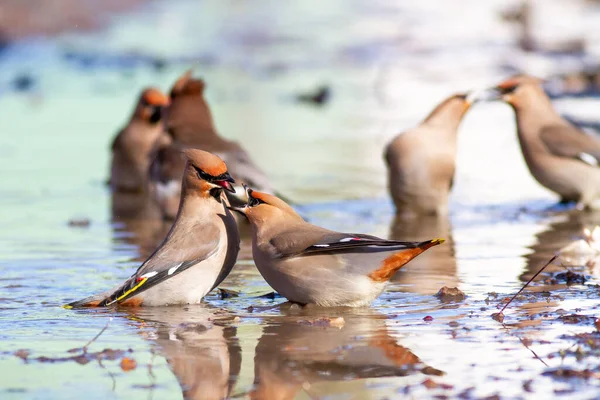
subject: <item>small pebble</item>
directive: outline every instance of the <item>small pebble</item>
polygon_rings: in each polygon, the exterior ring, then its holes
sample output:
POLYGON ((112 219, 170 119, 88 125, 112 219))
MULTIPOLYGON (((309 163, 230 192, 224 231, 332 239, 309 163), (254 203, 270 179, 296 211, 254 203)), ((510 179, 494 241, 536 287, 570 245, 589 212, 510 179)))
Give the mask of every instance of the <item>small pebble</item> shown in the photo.
POLYGON ((85 228, 90 226, 91 222, 89 219, 72 219, 68 221, 68 226, 72 227, 85 228))
POLYGON ((466 297, 465 293, 460 290, 456 287, 452 287, 452 288, 444 286, 438 292, 435 296, 442 302, 450 302, 461 301, 465 299, 466 297))

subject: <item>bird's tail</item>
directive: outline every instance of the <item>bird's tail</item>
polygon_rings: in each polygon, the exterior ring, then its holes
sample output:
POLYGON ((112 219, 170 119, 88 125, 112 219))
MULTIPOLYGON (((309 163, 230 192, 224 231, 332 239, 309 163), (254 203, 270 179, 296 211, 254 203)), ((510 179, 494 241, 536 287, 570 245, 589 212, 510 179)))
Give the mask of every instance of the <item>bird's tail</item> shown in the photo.
POLYGON ((63 305, 62 307, 66 309, 81 308, 87 308, 100 307, 102 302, 106 299, 106 292, 101 294, 94 295, 83 299, 63 305))
POLYGON ((440 244, 444 242, 444 239, 438 238, 418 243, 415 243, 414 247, 410 247, 399 251, 386 258, 378 269, 370 273, 368 277, 377 282, 384 282, 389 280, 396 272, 410 261, 426 250, 432 247, 440 244))

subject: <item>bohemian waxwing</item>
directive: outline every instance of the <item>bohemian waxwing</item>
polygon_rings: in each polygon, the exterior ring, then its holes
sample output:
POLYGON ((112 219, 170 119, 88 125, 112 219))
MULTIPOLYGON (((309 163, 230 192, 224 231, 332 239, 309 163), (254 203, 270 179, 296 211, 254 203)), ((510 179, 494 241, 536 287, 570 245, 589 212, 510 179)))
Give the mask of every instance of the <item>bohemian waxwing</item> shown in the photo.
POLYGON ((579 208, 598 208, 597 200, 600 196, 600 140, 580 130, 564 119, 557 113, 542 87, 539 79, 529 76, 517 76, 503 82, 491 89, 492 95, 486 99, 490 100, 501 99, 509 104, 515 112, 518 137, 523 155, 530 172, 540 184, 561 196, 561 202, 577 202, 579 208))
POLYGON ((233 209, 246 215, 252 227, 253 256, 256 266, 268 284, 290 301, 303 304, 315 304, 321 306, 364 306, 370 304, 384 289, 390 278, 406 263, 429 248, 443 242, 443 239, 435 239, 422 242, 403 242, 387 240, 372 236, 360 234, 349 234, 332 231, 307 223, 286 203, 275 196, 247 189, 248 204, 244 207, 233 209))
POLYGON ((233 180, 229 174, 225 163, 219 157, 201 150, 189 149, 184 152, 187 159, 184 173, 181 199, 177 216, 167 236, 159 247, 138 269, 135 274, 114 290, 69 304, 67 308, 91 306, 108 306, 114 304, 137 306, 158 306, 176 304, 190 304, 197 303, 226 277, 235 263, 239 247, 239 235, 234 217, 224 205, 223 190, 233 191, 231 184, 233 180))
POLYGON ((416 127, 400 134, 391 141, 386 148, 384 156, 388 167, 388 187, 398 215, 406 216, 435 215, 445 216, 448 212, 448 200, 454 177, 457 151, 457 133, 458 127, 464 115, 471 103, 468 99, 467 94, 456 94, 444 100, 416 127))

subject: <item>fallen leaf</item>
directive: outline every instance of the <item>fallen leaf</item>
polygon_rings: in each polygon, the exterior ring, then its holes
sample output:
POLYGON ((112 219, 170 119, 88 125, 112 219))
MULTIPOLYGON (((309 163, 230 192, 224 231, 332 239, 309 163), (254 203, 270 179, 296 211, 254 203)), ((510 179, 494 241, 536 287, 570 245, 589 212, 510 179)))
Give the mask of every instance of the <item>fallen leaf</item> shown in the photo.
POLYGON ((29 357, 30 353, 28 350, 23 349, 19 349, 13 353, 15 356, 20 358, 24 361, 27 361, 28 355, 29 357))
POLYGON ((422 382, 422 385, 426 387, 428 389, 434 389, 438 388, 445 389, 453 389, 453 386, 448 384, 435 382, 435 381, 430 378, 427 378, 426 380, 422 382))
POLYGON ((504 314, 501 312, 497 313, 494 313, 491 315, 492 319, 493 319, 501 323, 503 322, 504 318, 504 314))
POLYGON ((124 357, 121 361, 120 366, 122 370, 127 372, 128 371, 134 370, 137 366, 137 364, 135 360, 127 357, 124 357))

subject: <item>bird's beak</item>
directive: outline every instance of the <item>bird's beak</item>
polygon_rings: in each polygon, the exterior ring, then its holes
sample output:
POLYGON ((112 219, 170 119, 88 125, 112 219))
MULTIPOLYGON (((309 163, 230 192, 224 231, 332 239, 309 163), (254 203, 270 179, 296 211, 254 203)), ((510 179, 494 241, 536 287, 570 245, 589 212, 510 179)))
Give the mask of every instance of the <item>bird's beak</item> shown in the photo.
POLYGON ((230 175, 227 171, 222 177, 224 178, 213 182, 215 184, 222 187, 223 188, 229 192, 234 193, 235 193, 235 190, 231 184, 231 183, 235 183, 235 181, 230 175))
POLYGON ((503 95, 502 90, 497 87, 491 87, 483 89, 471 91, 467 97, 467 101, 472 104, 483 101, 483 102, 501 100, 503 95))
POLYGON ((251 189, 244 183, 242 183, 242 185, 245 191, 248 201, 247 203, 240 207, 230 206, 227 207, 229 210, 237 212, 246 217, 247 217, 247 212, 249 208, 250 198, 251 189))
POLYGON ((247 205, 242 206, 244 207, 239 207, 227 206, 228 209, 235 212, 239 213, 244 216, 246 216, 247 206, 247 205))

